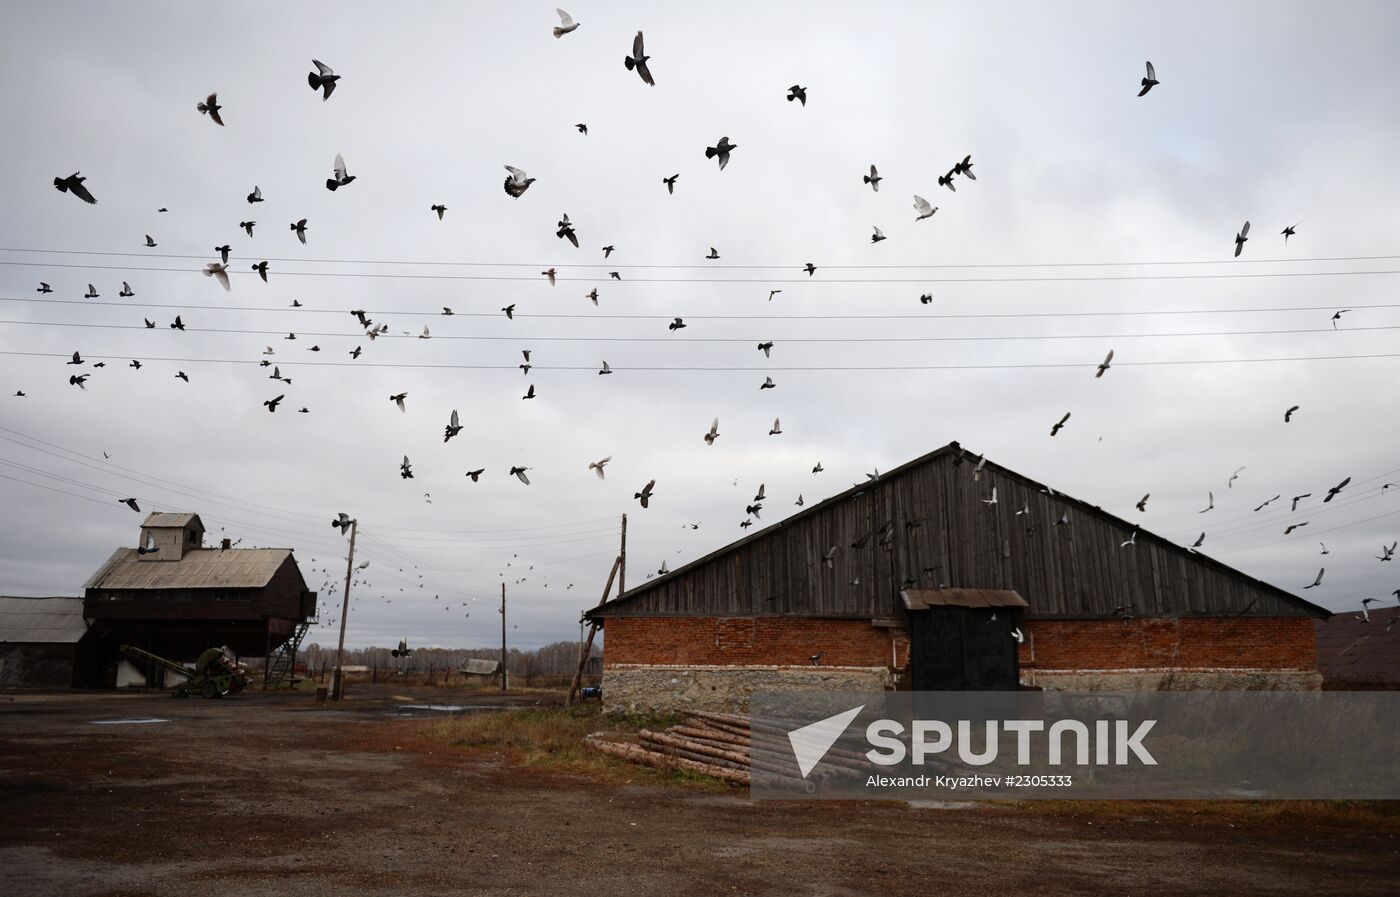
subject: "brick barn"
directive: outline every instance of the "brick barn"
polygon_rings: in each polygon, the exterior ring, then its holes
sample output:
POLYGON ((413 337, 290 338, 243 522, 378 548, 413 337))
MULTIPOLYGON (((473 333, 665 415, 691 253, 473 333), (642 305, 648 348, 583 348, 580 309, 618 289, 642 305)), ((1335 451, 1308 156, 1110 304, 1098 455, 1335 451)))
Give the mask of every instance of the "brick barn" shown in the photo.
POLYGON ((1320 684, 1313 622, 1329 611, 1100 510, 950 444, 619 595, 585 616, 605 628, 604 697, 610 709, 743 708, 754 690, 847 689, 991 690, 1024 687, 1073 690, 1316 689, 1320 684))

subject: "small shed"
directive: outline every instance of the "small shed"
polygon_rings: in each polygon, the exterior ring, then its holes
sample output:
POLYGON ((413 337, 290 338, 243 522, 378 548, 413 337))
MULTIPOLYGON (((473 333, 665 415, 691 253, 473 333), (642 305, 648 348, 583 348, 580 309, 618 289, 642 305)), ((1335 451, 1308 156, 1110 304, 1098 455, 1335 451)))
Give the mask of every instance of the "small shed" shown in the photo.
POLYGON ((0 597, 0 687, 41 688, 70 688, 80 683, 89 660, 89 625, 83 614, 83 599, 79 597, 0 597))

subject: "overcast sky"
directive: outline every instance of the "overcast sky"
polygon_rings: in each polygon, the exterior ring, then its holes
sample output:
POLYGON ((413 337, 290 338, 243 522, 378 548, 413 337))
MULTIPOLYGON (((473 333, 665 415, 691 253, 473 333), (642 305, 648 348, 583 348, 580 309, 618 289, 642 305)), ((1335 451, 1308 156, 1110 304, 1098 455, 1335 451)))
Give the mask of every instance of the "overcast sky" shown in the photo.
POLYGON ((1400 10, 1395 4, 908 4, 570 3, 579 29, 556 41, 551 4, 245 4, 222 10, 182 3, 9 4, 0 7, 0 197, 0 593, 73 595, 116 546, 135 546, 141 518, 115 500, 134 495, 145 509, 198 511, 215 539, 294 549, 329 623, 337 619, 346 541, 326 524, 341 510, 362 521, 349 644, 488 645, 499 637, 499 582, 508 582, 512 642, 523 648, 577 635, 579 613, 598 599, 628 512, 629 583, 732 542, 758 483, 767 485, 762 524, 951 441, 1186 545, 1204 529, 1206 554, 1335 610, 1400 589, 1400 564, 1375 560, 1400 531, 1400 442, 1396 214, 1400 202, 1400 88, 1393 71, 1400 10), (655 88, 622 66, 636 30, 644 29, 655 88), (199 273, 222 243, 233 244, 231 293, 199 273), (313 56, 344 76, 327 102, 306 83, 313 56), (99 203, 88 207, 51 184, 78 169, 99 203), (519 200, 501 190, 507 163, 538 179, 519 200), (936 178, 969 153, 977 179, 939 188, 936 178), (323 187, 338 151, 357 180, 332 194, 323 187), (703 152, 725 134, 738 146, 723 173, 703 152), (349 309, 390 324, 390 337, 367 341, 349 309), (221 129, 194 108, 212 90, 223 104, 221 129), (575 222, 579 250, 554 235, 561 213, 575 222), (933 219, 915 222, 913 193, 940 207, 933 219), (642 511, 631 495, 655 477, 655 500, 642 511), (1232 238, 1246 219, 1254 226, 1239 261, 1232 238), (465 429, 445 445, 442 430, 456 408, 465 429), (1136 97, 1149 58, 1161 85, 1136 97), (784 98, 794 82, 809 88, 806 108, 784 98), (861 181, 873 162, 884 178, 877 194, 861 181), (1113 348, 1114 368, 1096 381, 1093 366, 1113 348), (1328 506, 1319 499, 1346 476, 1352 484, 1328 506), (710 448, 700 438, 717 416, 722 437, 710 448), (529 466, 529 487, 506 475, 512 465, 529 466), (604 483, 586 465, 612 455, 604 483), (294 384, 269 381, 264 357, 294 384), (308 219, 305 247, 288 227, 308 219), (268 259, 268 284, 248 269, 268 259), (1301 592, 1325 564, 1323 586, 1301 592), (408 392, 403 415, 387 396, 408 392))

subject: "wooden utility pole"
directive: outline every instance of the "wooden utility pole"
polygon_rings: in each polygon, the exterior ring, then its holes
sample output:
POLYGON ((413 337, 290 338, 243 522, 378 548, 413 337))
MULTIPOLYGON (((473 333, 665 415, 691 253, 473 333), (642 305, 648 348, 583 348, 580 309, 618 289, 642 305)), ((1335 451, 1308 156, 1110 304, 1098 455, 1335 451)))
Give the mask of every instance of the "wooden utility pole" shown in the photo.
POLYGON ((342 700, 344 691, 342 662, 348 611, 349 597, 353 568, 357 529, 357 520, 351 520, 350 539, 344 590, 344 594, 334 678, 332 688, 332 700, 342 700))
MULTIPOLYGON (((623 513, 621 524, 621 537, 620 552, 612 567, 599 603, 596 607, 601 607, 607 603, 615 576, 619 581, 618 595, 622 594, 625 575, 626 528, 627 517, 623 513)), ((578 667, 566 699, 566 706, 575 702, 581 684, 583 674, 591 652, 591 648, 599 626, 597 622, 591 620, 586 640, 581 644, 578 667)))
POLYGON ((506 629, 506 585, 502 581, 501 588, 501 606, 500 610, 502 630, 501 656, 502 692, 508 690, 507 652, 506 629))

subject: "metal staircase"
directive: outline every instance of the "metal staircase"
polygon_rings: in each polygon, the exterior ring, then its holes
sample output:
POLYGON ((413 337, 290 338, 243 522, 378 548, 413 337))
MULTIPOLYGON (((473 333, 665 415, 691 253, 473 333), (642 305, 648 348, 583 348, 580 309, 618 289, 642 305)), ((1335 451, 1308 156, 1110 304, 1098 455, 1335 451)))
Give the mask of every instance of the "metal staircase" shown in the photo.
POLYGON ((263 683, 264 690, 269 690, 295 687, 294 667, 300 646, 313 621, 302 621, 289 638, 267 658, 263 683))

